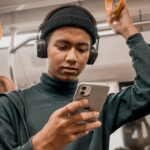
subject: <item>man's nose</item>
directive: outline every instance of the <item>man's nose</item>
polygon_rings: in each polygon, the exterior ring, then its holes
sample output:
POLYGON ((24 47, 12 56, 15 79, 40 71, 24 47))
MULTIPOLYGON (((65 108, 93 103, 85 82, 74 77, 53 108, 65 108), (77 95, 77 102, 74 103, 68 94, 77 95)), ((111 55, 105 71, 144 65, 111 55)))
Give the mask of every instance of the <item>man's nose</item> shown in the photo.
POLYGON ((77 58, 77 52, 75 48, 72 48, 68 51, 67 52, 66 60, 67 62, 76 63, 78 59, 77 58))

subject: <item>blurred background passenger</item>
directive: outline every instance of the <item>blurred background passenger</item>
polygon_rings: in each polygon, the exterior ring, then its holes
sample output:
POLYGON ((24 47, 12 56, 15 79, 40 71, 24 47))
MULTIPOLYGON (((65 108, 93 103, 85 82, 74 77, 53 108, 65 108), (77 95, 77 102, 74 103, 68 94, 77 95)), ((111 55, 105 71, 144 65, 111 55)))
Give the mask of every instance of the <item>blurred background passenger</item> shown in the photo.
POLYGON ((15 90, 15 88, 14 84, 11 79, 5 76, 0 76, 0 93, 8 92, 12 90, 15 90))

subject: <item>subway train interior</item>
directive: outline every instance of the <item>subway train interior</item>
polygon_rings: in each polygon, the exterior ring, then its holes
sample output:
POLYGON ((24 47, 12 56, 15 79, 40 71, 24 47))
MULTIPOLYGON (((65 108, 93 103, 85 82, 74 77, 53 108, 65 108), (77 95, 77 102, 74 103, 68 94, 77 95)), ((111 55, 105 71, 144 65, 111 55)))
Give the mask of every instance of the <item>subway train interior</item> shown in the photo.
MULTIPOLYGON (((43 21, 45 17, 49 12, 55 8, 64 4, 73 4, 81 6, 85 8, 91 12, 96 19, 97 25, 98 33, 100 37, 99 42, 98 57, 94 65, 87 65, 85 69, 79 77, 79 82, 97 82, 103 84, 107 84, 110 88, 109 93, 115 93, 122 89, 126 88, 134 83, 135 72, 132 66, 132 60, 129 54, 129 48, 127 44, 125 39, 120 35, 115 34, 115 32, 110 28, 106 22, 107 21, 105 9, 105 0, 23 0, 0 0, 0 19, 2 30, 2 36, 0 42, 0 75, 6 76, 12 79, 15 85, 16 89, 23 89, 35 84, 40 81, 40 77, 42 72, 47 72, 48 64, 48 59, 37 58, 37 52, 36 41, 40 34, 38 30, 40 25, 43 21)), ((113 150, 118 147, 134 147, 135 144, 138 148, 132 150, 150 150, 150 115, 127 124, 120 128, 111 135, 110 139, 110 143, 109 150, 113 150), (142 138, 142 144, 139 142, 142 138)), ((139 31, 143 36, 146 42, 150 44, 150 0, 126 0, 127 5, 134 24, 139 31)))

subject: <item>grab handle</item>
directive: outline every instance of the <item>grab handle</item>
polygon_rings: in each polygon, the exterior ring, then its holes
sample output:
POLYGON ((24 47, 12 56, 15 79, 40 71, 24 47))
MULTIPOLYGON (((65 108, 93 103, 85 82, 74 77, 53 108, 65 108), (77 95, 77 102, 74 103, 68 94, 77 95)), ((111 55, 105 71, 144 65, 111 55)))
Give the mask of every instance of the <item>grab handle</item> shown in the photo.
MULTIPOLYGON (((112 10, 113 4, 113 0, 105 0, 105 6, 106 16, 108 20, 109 18, 109 16, 112 10)), ((112 21, 115 21, 117 17, 124 5, 125 1, 126 0, 119 0, 119 1, 117 5, 117 10, 115 16, 112 21)))

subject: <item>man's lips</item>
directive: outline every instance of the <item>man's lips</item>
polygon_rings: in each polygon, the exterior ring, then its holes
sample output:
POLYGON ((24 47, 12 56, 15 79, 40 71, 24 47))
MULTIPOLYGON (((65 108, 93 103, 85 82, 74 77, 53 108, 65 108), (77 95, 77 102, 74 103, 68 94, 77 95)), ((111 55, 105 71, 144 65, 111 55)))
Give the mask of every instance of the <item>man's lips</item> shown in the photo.
POLYGON ((73 70, 79 70, 77 68, 71 67, 62 67, 62 69, 73 70))
POLYGON ((62 67, 63 70, 68 73, 73 73, 74 74, 75 73, 76 74, 78 70, 77 68, 71 67, 62 67))

